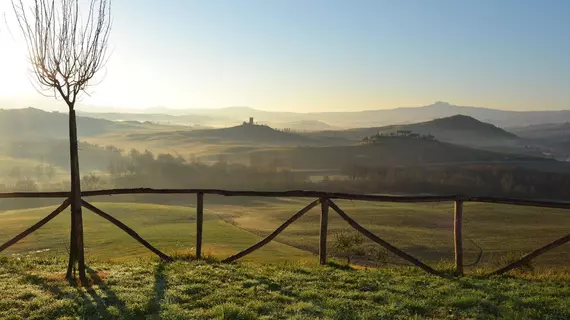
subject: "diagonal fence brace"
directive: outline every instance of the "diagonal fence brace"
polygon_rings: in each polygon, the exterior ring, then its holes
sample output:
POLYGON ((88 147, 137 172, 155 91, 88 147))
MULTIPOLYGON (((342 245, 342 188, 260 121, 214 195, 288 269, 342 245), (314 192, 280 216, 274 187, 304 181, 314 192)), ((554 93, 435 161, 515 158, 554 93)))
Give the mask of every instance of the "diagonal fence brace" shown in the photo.
POLYGON ((132 229, 117 219, 108 214, 101 210, 84 200, 82 200, 82 205, 89 210, 100 216, 115 225, 128 234, 148 249, 157 255, 163 260, 169 262, 173 261, 173 259, 156 248, 154 247, 140 236, 132 229))
POLYGON ((272 233, 262 240, 246 249, 238 253, 223 260, 223 262, 229 263, 241 258, 262 247, 268 243, 276 237, 286 228, 302 216, 320 203, 320 199, 317 199, 299 211, 280 226, 272 233))
POLYGON ((329 206, 341 216, 347 223, 367 237, 398 256, 408 261, 414 265, 433 275, 442 276, 439 272, 430 267, 419 260, 396 247, 375 235, 371 232, 363 227, 354 220, 349 216, 332 201, 329 201, 329 206))
POLYGON ((1 252, 13 245, 27 236, 40 228, 53 219, 67 208, 70 204, 70 200, 66 199, 63 203, 47 216, 38 222, 21 233, 5 243, 0 247, 0 252, 1 252))
POLYGON ((567 235, 552 242, 526 255, 518 260, 513 262, 508 265, 497 270, 487 275, 488 276, 499 275, 507 272, 522 265, 539 256, 549 251, 570 241, 570 234, 567 235))

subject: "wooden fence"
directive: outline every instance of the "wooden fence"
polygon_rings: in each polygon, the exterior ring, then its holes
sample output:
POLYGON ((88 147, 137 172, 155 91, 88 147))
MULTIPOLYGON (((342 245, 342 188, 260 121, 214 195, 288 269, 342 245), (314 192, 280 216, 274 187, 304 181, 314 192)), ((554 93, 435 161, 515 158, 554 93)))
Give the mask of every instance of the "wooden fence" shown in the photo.
MULTIPOLYGON (((565 209, 570 209, 570 202, 500 198, 496 197, 473 197, 456 195, 434 196, 395 196, 334 193, 300 190, 279 192, 259 191, 234 191, 211 189, 159 189, 140 188, 136 189, 118 189, 87 191, 82 192, 82 197, 87 197, 109 195, 144 194, 195 194, 197 198, 196 215, 196 257, 201 259, 202 251, 204 200, 205 195, 218 195, 230 197, 285 197, 308 198, 316 199, 296 213, 268 236, 244 250, 225 259, 224 262, 233 262, 266 245, 290 225, 306 213, 320 204, 321 213, 320 224, 319 259, 321 264, 327 264, 327 237, 329 208, 335 212, 352 227, 374 242, 403 259, 431 274, 443 276, 441 273, 409 254, 398 248, 369 231, 354 220, 333 201, 338 199, 349 200, 408 203, 439 202, 454 202, 454 238, 455 268, 457 277, 463 275, 463 238, 462 234, 463 218, 463 203, 468 202, 478 202, 565 209)), ((70 204, 70 192, 15 192, 11 193, 0 193, 0 198, 64 198, 63 203, 50 214, 15 237, 0 246, 0 252, 6 249, 40 228, 66 209, 70 204)), ((127 233, 140 243, 165 261, 172 261, 172 258, 150 244, 125 224, 86 201, 82 200, 82 206, 109 221, 127 233)), ((544 253, 570 241, 570 233, 556 240, 489 274, 494 275, 501 274, 518 267, 544 253)))

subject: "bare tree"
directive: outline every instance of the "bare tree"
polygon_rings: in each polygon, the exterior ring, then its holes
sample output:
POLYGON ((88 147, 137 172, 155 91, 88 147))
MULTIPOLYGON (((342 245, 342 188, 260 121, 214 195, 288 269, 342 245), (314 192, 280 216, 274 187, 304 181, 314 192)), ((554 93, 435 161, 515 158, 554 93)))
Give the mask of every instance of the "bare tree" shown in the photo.
POLYGON ((68 280, 73 277, 72 272, 77 264, 80 279, 82 283, 86 282, 84 259, 83 228, 81 206, 81 194, 75 105, 79 96, 84 93, 104 65, 108 57, 107 51, 111 25, 110 0, 29 0, 30 4, 26 6, 27 0, 12 0, 12 5, 21 30, 25 39, 32 71, 35 76, 36 88, 45 95, 60 98, 66 103, 69 109, 69 125, 71 184, 71 229, 70 254, 67 275, 68 280), (80 10, 80 1, 87 6, 87 10, 80 10))

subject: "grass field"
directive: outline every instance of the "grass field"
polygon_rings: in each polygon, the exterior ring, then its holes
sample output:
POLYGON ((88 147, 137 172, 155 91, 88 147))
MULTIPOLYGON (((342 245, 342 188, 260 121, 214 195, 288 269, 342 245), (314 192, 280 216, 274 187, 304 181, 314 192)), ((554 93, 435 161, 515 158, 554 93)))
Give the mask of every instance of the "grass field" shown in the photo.
MULTIPOLYGON (((473 264, 482 248, 483 254, 481 261, 475 267, 495 267, 509 259, 530 251, 567 234, 570 223, 570 211, 489 204, 466 203, 464 211, 465 264, 473 264)), ((453 262, 453 207, 452 203, 412 204, 380 203, 337 201, 338 205, 365 227, 386 240, 429 263, 453 262)), ((311 200, 305 199, 254 200, 243 205, 237 204, 218 204, 214 201, 208 202, 207 196, 205 206, 204 251, 218 258, 226 257, 248 247, 270 233, 311 200)), ((153 245, 167 253, 192 251, 195 243, 195 210, 189 207, 134 203, 97 202, 96 206, 127 224, 153 245)), ((320 211, 317 206, 289 227, 270 244, 246 257, 246 261, 279 263, 287 261, 317 263, 320 211)), ((109 222, 84 209, 84 221, 86 252, 88 259, 101 260, 125 260, 142 255, 152 255, 149 251, 109 222)), ((69 238, 69 211, 66 211, 42 228, 7 250, 3 254, 25 254, 36 251, 51 255, 66 255, 69 238)), ((56 207, 45 207, 33 209, 0 212, 1 233, 0 242, 5 242, 51 212, 56 207)), ((570 247, 566 244, 536 259, 535 267, 561 267, 570 265, 570 247)), ((334 234, 342 230, 353 230, 331 210, 329 221, 329 255, 333 254, 334 234)), ((399 264, 404 262, 390 255, 389 262, 399 264)), ((371 248, 376 245, 367 240, 364 247, 371 248)))
MULTIPOLYGON (((464 207, 464 231, 465 263, 469 264, 475 261, 480 250, 477 246, 481 247, 483 251, 481 264, 486 265, 494 264, 503 257, 529 252, 567 234, 570 223, 570 211, 529 207, 474 203, 466 203, 464 207)), ((339 206, 358 222, 382 238, 427 261, 436 262, 442 260, 453 261, 453 203, 411 204, 335 201, 339 206)), ((222 218, 244 229, 263 235, 268 234, 310 201, 306 200, 284 200, 280 202, 259 202, 247 207, 233 206, 224 206, 214 209, 222 218)), ((318 252, 319 208, 315 208, 284 231, 276 240, 315 252, 318 252)), ((552 265, 565 266, 570 265, 570 246, 566 245, 558 248, 536 259, 536 265, 548 266, 552 265)), ((329 234, 349 229, 348 224, 331 210, 329 221, 329 234)), ((333 242, 334 236, 328 236, 329 243, 333 242)))
POLYGON ((330 266, 321 267, 298 265, 277 266, 253 264, 227 264, 181 261, 170 264, 163 264, 143 259, 127 262, 96 262, 88 266, 93 286, 85 288, 77 287, 66 282, 60 266, 66 262, 52 259, 0 259, 0 318, 7 319, 344 319, 570 319, 570 280, 567 276, 533 277, 497 277, 489 279, 468 277, 457 280, 437 278, 409 268, 355 270, 330 266))
MULTIPOLYGON (((93 203, 99 208, 119 219, 156 247, 168 253, 190 251, 195 245, 195 209, 185 207, 127 203, 93 203)), ((84 226, 86 253, 87 259, 97 259, 126 260, 143 255, 151 255, 151 253, 128 235, 110 223, 84 208, 84 226)), ((206 209, 204 227, 204 252, 220 258, 236 253, 259 240, 258 236, 223 221, 206 209)), ((25 254, 36 251, 42 251, 44 255, 66 255, 69 239, 69 210, 66 211, 37 231, 7 250, 5 254, 25 254)), ((0 242, 5 242, 51 212, 56 207, 44 207, 36 209, 19 210, 0 213, 0 222, 3 227, 0 233, 0 242)), ((299 261, 301 260, 316 261, 310 253, 278 242, 274 242, 244 259, 249 261, 268 262, 299 261)))

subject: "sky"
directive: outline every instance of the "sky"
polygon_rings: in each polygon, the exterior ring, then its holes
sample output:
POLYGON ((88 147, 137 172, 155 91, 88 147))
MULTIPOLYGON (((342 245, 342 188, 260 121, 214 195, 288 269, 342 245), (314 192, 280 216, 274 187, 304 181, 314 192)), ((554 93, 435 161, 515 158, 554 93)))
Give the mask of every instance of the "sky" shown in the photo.
MULTIPOLYGON (((307 112, 312 111, 351 111, 427 105, 437 100, 459 105, 515 110, 570 109, 570 0, 482 0, 474 1, 420 0, 200 0, 121 0, 113 2, 113 28, 110 43, 112 54, 101 78, 102 82, 83 97, 81 103, 90 106, 96 111, 107 107, 139 109, 161 106, 169 108, 219 108, 233 106, 247 106, 264 110, 307 112)), ((39 107, 57 103, 38 94, 31 84, 24 50, 8 0, 0 0, 0 13, 3 17, 0 27, 0 100, 39 107)))

